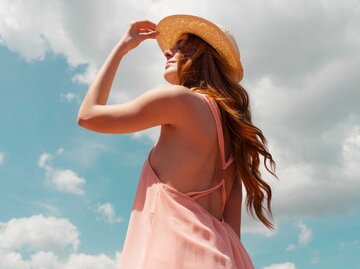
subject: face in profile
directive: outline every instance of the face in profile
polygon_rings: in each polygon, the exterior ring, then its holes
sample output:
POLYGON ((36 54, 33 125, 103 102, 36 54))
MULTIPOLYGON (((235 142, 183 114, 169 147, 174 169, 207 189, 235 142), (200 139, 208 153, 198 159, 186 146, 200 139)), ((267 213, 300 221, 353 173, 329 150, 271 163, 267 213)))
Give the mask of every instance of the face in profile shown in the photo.
POLYGON ((178 71, 178 63, 180 60, 182 56, 181 49, 181 47, 185 41, 188 37, 188 34, 182 34, 174 46, 164 52, 164 56, 166 57, 167 61, 165 65, 165 69, 164 76, 165 80, 172 84, 177 85, 181 82, 179 82, 178 71))

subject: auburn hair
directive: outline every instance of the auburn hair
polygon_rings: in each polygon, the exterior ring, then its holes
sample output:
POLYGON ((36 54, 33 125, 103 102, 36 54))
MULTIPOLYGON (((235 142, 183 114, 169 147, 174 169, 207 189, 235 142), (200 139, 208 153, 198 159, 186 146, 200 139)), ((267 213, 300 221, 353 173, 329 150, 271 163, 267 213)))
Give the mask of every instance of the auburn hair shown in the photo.
POLYGON ((246 193, 246 205, 247 211, 254 217, 254 212, 258 218, 268 229, 275 229, 272 221, 273 217, 271 207, 272 189, 262 178, 259 169, 260 162, 259 155, 261 154, 264 158, 264 164, 267 170, 274 176, 278 178, 275 173, 276 164, 268 150, 267 145, 267 141, 262 131, 253 124, 250 108, 250 102, 248 92, 235 80, 231 71, 215 49, 202 39, 194 34, 188 34, 188 37, 181 47, 176 47, 181 53, 181 58, 178 64, 178 70, 179 84, 189 88, 192 91, 206 94, 218 104, 220 110, 223 124, 228 128, 232 147, 234 151, 236 170, 236 178, 245 185, 246 193), (270 161, 271 171, 267 166, 266 162, 267 158, 270 161), (267 208, 264 207, 265 199, 267 208), (268 217, 264 216, 266 211, 268 217))

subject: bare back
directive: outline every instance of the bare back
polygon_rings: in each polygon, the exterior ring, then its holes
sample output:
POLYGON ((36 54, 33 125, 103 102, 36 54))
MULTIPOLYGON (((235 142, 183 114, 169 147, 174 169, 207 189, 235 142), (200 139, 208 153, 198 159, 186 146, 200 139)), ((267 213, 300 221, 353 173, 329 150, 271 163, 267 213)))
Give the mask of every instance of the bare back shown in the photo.
MULTIPOLYGON (((160 137, 157 144, 152 153, 150 161, 155 172, 160 180, 164 183, 184 193, 208 189, 218 184, 221 177, 221 163, 216 125, 211 110, 201 94, 193 93, 193 104, 185 117, 186 119, 182 126, 162 125, 160 137)), ((214 192, 209 195, 198 198, 197 202, 212 215, 218 219, 222 218, 221 205, 221 192, 214 192)), ((235 178, 235 165, 234 162, 225 170, 225 176, 226 202, 230 199, 235 178)), ((234 223, 233 229, 239 234, 239 228, 236 220, 240 220, 240 207, 239 210, 230 210, 233 214, 227 217, 224 212, 224 219, 231 225, 234 223), (225 218, 233 218, 233 220, 225 218)), ((225 160, 227 161, 232 152, 228 133, 224 125, 222 125, 224 133, 225 160)), ((241 197, 237 195, 237 201, 232 201, 233 204, 241 205, 241 197)))

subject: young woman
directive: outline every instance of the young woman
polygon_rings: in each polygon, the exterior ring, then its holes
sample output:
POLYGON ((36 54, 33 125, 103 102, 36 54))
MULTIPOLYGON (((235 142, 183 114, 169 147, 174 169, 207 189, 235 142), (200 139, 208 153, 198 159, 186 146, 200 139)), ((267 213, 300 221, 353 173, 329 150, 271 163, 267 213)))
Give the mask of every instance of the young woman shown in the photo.
POLYGON ((266 146, 267 142, 261 130, 252 125, 248 93, 240 84, 243 74, 239 51, 235 40, 227 30, 200 17, 189 15, 173 15, 165 18, 157 25, 149 21, 131 22, 124 35, 113 50, 90 87, 79 110, 78 123, 89 130, 105 133, 130 133, 161 125, 161 136, 150 151, 142 169, 133 205, 120 263, 122 269, 153 269, 234 268, 250 269, 254 266, 240 238, 241 222, 242 185, 246 186, 246 208, 269 228, 273 228, 271 208, 270 204, 272 193, 270 186, 262 179, 259 170, 259 154, 263 156, 266 169, 275 176, 275 163, 266 146), (122 57, 145 40, 156 39, 166 58, 164 77, 170 85, 151 89, 128 103, 113 105, 106 105, 112 82, 122 57), (266 166, 266 159, 270 160, 272 171, 266 166))

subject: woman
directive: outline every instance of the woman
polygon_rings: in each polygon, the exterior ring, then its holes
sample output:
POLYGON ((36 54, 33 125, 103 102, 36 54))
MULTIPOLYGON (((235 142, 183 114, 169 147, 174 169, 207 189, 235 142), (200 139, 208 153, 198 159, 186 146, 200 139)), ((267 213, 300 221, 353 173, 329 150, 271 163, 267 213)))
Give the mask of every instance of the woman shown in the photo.
POLYGON ((120 268, 174 268, 178 269, 203 268, 253 268, 252 262, 240 239, 242 188, 243 183, 247 193, 246 201, 247 209, 269 228, 273 228, 271 206, 271 188, 261 177, 259 170, 259 154, 263 155, 266 169, 275 176, 266 166, 265 158, 270 160, 272 168, 275 172, 275 163, 266 147, 267 142, 261 131, 252 124, 248 94, 239 82, 244 75, 236 42, 227 30, 202 18, 189 15, 173 15, 165 18, 157 25, 148 21, 138 21, 130 23, 129 27, 106 61, 85 97, 78 114, 78 124, 90 130, 105 133, 130 133, 161 125, 161 136, 151 150, 142 168, 120 262, 120 268), (123 56, 145 40, 156 39, 167 60, 164 77, 170 84, 149 90, 127 104, 106 105, 114 75, 123 56), (267 209, 262 205, 266 201, 267 209))

